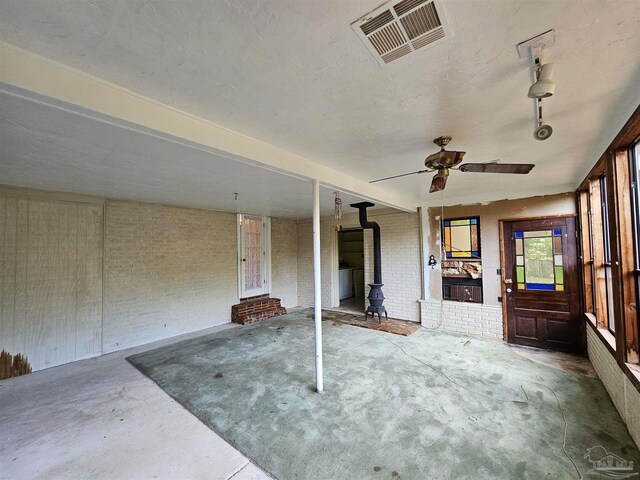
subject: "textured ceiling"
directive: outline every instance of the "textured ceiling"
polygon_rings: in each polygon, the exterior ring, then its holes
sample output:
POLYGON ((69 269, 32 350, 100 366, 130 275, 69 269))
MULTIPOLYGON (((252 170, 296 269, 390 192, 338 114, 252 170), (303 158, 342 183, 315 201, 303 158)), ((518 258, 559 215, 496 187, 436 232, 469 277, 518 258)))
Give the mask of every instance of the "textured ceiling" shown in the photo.
MULTIPOLYGON (((430 139, 446 133, 455 137, 450 148, 466 150, 468 161, 534 162, 537 166, 527 177, 453 173, 443 198, 446 203, 481 201, 569 190, 574 188, 639 102, 640 1, 444 1, 454 34, 449 42, 417 53, 381 68, 349 27, 351 22, 377 6, 379 0, 271 1, 57 1, 3 0, 0 4, 0 38, 9 43, 79 69, 247 135, 366 180, 421 169, 424 157, 436 149, 430 139), (527 60, 518 58, 516 44, 553 27, 556 31, 556 44, 543 58, 556 63, 556 95, 544 103, 546 121, 554 127, 553 137, 543 143, 533 140, 534 108, 526 94, 531 76, 527 60)), ((429 180, 425 175, 388 182, 385 188, 416 191, 422 204, 437 204, 441 196, 427 194, 429 180)))

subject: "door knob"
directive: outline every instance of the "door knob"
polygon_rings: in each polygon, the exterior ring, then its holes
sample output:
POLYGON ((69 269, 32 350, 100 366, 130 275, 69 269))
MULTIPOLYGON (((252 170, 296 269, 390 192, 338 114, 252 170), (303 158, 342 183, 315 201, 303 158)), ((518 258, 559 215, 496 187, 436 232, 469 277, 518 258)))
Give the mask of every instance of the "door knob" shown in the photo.
POLYGON ((511 293, 512 291, 512 289, 511 288, 507 288, 506 291, 507 293, 511 293))

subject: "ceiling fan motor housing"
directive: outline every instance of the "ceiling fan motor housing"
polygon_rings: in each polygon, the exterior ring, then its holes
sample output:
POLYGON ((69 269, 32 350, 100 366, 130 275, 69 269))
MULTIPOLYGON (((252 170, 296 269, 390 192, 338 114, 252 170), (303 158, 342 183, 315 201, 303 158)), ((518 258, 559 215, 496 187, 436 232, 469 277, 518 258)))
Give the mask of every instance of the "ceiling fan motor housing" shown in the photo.
POLYGON ((428 156, 425 160, 425 166, 430 169, 435 169, 448 168, 453 167, 461 163, 466 152, 454 151, 448 151, 442 150, 434 154, 428 156))
POLYGON ((441 136, 434 139, 432 142, 441 147, 441 151, 428 156, 425 160, 424 164, 429 169, 438 170, 444 168, 449 168, 458 165, 462 160, 466 152, 446 151, 444 147, 448 145, 452 138, 451 136, 441 136))

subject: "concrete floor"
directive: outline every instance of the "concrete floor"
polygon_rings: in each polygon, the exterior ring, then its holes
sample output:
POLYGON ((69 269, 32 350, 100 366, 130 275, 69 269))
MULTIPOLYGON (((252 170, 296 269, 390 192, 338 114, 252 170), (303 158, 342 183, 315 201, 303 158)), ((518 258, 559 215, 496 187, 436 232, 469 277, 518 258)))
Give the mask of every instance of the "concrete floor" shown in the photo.
POLYGON ((562 361, 549 366, 519 354, 502 342, 461 336, 423 329, 406 338, 328 321, 324 322, 325 364, 325 394, 319 395, 313 391, 313 322, 306 317, 309 312, 304 310, 252 325, 208 335, 131 357, 131 361, 188 409, 258 465, 279 479, 514 479, 555 479, 586 478, 591 467, 587 450, 597 445, 640 466, 640 454, 599 379, 560 368, 562 361))
POLYGON ((640 456, 599 380, 578 373, 586 368, 582 360, 537 352, 520 352, 499 342, 422 330, 408 338, 371 331, 334 322, 324 322, 326 392, 322 397, 313 392, 312 323, 304 310, 254 325, 239 327, 229 325, 0 382, 0 479, 215 479, 256 480, 270 477, 248 460, 248 456, 282 478, 342 479, 569 478, 590 477, 584 449, 599 445, 640 465, 640 456), (124 357, 160 346, 165 347, 138 358, 157 381, 176 384, 166 389, 245 454, 240 453, 129 364, 124 357), (161 381, 162 372, 181 373, 161 381), (572 362, 579 366, 572 373, 565 370, 572 362))
POLYGON ((348 298, 347 298, 340 301, 340 306, 336 308, 338 309, 351 312, 351 311, 360 313, 366 311, 365 300, 365 296, 353 296, 348 298))
MULTIPOLYGON (((187 411, 126 361, 124 356, 176 341, 171 340, 45 370, 21 377, 0 381, 0 480, 48 479, 116 479, 120 480, 169 479, 211 479, 260 480, 270 478, 245 457, 187 411)), ((225 326, 208 331, 224 330, 231 327, 225 326)))

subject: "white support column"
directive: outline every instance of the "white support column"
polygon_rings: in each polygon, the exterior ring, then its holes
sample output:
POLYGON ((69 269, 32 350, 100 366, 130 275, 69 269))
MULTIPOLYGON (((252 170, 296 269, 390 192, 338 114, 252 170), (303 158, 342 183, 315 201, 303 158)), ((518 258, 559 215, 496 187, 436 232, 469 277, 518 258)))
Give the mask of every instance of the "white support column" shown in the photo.
POLYGON ((315 334, 315 358, 316 380, 316 388, 318 393, 323 393, 323 364, 322 341, 321 282, 321 256, 320 233, 320 186, 319 182, 316 178, 313 182, 313 242, 314 264, 314 312, 315 334))

